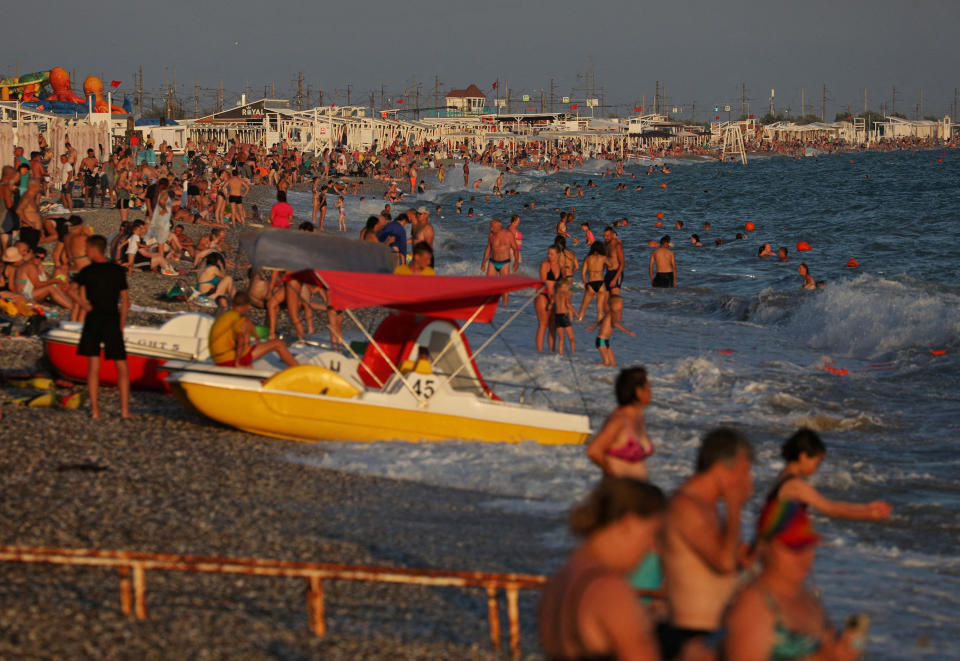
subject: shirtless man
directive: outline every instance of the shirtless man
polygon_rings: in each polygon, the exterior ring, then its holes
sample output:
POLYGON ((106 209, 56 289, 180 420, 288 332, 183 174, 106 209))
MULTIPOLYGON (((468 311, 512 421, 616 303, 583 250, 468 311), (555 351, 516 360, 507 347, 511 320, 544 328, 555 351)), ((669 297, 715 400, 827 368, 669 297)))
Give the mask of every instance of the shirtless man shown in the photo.
POLYGON ((687 642, 719 630, 724 610, 736 588, 738 560, 741 551, 740 518, 742 510, 752 491, 751 467, 753 452, 749 441, 737 431, 718 427, 703 438, 697 459, 695 474, 679 487, 668 503, 662 546, 662 558, 669 618, 658 630, 663 658, 669 660, 679 656, 687 642), (727 516, 721 518, 716 506, 722 502, 727 516))
MULTIPOLYGON (((508 267, 512 260, 512 271, 515 272, 518 268, 519 263, 518 258, 519 252, 517 248, 515 236, 509 229, 504 229, 499 219, 493 219, 490 223, 490 232, 487 246, 484 252, 481 264, 481 270, 489 276, 500 276, 511 273, 508 267)), ((502 302, 505 306, 508 301, 508 294, 503 294, 502 302)))
POLYGON ((100 163, 94 154, 94 149, 87 149, 87 155, 80 162, 77 175, 82 187, 82 198, 89 201, 87 203, 88 208, 92 208, 93 204, 93 196, 96 190, 97 179, 99 178, 97 171, 100 163))
POLYGON ((79 216, 71 216, 68 220, 70 227, 64 242, 69 271, 72 273, 78 272, 92 262, 87 256, 86 250, 87 239, 90 234, 87 227, 84 226, 82 220, 79 216))
POLYGON ((623 246, 617 235, 616 231, 611 226, 607 226, 604 230, 603 234, 606 251, 606 255, 608 259, 607 270, 603 277, 604 285, 610 295, 619 295, 623 280, 624 262, 624 251, 623 246))
POLYGON ((42 183, 36 179, 31 179, 28 184, 26 192, 21 199, 17 207, 16 212, 20 221, 20 238, 29 244, 32 248, 43 243, 56 241, 57 237, 55 224, 53 220, 42 216, 39 212, 38 201, 41 193, 42 183))
POLYGON ((650 279, 653 287, 658 287, 667 288, 676 286, 676 272, 675 257, 673 251, 668 247, 670 244, 670 239, 669 235, 664 235, 660 241, 660 246, 653 251, 651 255, 648 267, 650 279))
POLYGON ((415 213, 415 219, 411 222, 412 234, 412 245, 416 245, 421 242, 425 242, 431 248, 431 260, 429 265, 433 268, 434 264, 433 250, 435 234, 434 228, 428 219, 430 215, 427 206, 420 206, 415 213))
POLYGON ((228 200, 231 206, 231 223, 234 227, 238 221, 240 225, 245 226, 245 211, 243 205, 243 196, 248 192, 250 188, 246 181, 239 177, 236 170, 232 170, 229 178, 226 184, 229 196, 228 200))

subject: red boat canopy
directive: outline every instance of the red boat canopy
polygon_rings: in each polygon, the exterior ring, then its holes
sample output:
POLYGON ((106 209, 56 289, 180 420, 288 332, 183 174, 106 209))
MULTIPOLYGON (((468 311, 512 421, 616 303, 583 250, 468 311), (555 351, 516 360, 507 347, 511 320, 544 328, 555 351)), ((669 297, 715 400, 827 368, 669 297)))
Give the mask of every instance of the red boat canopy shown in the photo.
POLYGON ((500 277, 474 276, 422 276, 318 270, 307 270, 294 273, 292 277, 303 282, 325 286, 329 289, 330 303, 335 309, 354 309, 378 306, 450 320, 467 320, 473 317, 477 322, 489 323, 493 318, 499 298, 504 293, 521 289, 542 287, 541 281, 524 276, 512 275, 500 277), (484 308, 474 317, 479 307, 484 308))

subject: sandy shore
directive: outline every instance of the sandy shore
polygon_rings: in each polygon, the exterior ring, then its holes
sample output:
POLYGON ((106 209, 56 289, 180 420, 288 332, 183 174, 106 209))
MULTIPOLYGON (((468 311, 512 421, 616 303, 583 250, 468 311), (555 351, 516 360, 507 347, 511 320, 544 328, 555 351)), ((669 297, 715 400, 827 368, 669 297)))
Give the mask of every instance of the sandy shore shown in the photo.
MULTIPOLYGON (((555 518, 507 512, 485 505, 481 494, 399 481, 350 475, 287 461, 299 444, 268 439, 233 430, 188 413, 174 398, 154 393, 133 393, 134 421, 121 421, 115 391, 104 392, 104 419, 93 422, 86 412, 12 406, 11 399, 33 393, 7 386, 1 389, 3 455, 2 544, 96 548, 309 561, 382 564, 394 566, 543 573, 562 559, 542 543, 559 524, 555 518)), ((150 572, 147 577, 149 618, 143 622, 121 615, 117 575, 109 570, 7 563, 0 581, 0 658, 292 659, 311 658, 504 658, 490 652, 484 592, 335 582, 327 586, 328 635, 321 639, 308 632, 303 580, 150 572)), ((4 372, 43 369, 42 348, 36 339, 0 338, 0 363, 4 372)), ((189 309, 185 303, 156 301, 177 278, 137 273, 130 280, 133 304, 173 311, 189 309)), ((535 594, 521 595, 525 652, 536 651, 535 594)), ((118 211, 97 209, 81 214, 98 233, 111 234, 120 222, 118 211)), ((158 323, 169 317, 156 313, 138 313, 131 318, 138 323, 158 323)), ((204 228, 186 227, 195 239, 204 228)))

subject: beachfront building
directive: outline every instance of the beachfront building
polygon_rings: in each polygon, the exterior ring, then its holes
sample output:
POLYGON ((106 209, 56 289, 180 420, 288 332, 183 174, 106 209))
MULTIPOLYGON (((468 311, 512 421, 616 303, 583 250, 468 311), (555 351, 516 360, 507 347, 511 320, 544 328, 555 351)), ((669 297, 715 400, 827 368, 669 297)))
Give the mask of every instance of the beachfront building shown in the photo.
POLYGON ((446 116, 479 115, 488 112, 487 105, 487 97, 475 84, 471 84, 466 89, 452 90, 445 95, 446 111, 446 116))

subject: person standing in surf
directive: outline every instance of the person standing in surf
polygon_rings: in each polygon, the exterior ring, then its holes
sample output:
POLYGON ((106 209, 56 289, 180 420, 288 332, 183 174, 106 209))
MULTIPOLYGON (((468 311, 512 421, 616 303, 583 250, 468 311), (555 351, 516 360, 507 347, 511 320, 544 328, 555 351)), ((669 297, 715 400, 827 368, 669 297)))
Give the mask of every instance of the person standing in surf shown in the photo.
POLYGON ((647 480, 648 473, 645 461, 654 453, 654 446, 648 435, 643 411, 652 399, 651 387, 644 366, 621 369, 616 381, 615 391, 618 407, 608 416, 603 426, 586 448, 587 455, 605 474, 647 480))
POLYGON ((663 288, 676 287, 676 266, 674 252, 668 247, 670 244, 670 238, 668 234, 660 239, 660 246, 653 251, 651 255, 648 268, 652 286, 663 288))

